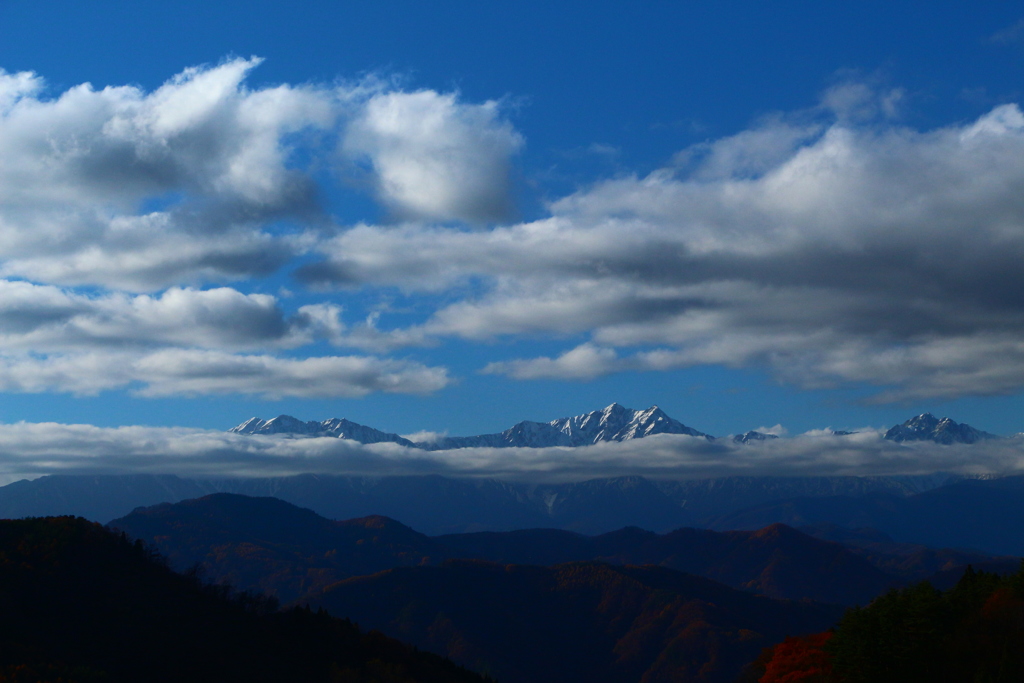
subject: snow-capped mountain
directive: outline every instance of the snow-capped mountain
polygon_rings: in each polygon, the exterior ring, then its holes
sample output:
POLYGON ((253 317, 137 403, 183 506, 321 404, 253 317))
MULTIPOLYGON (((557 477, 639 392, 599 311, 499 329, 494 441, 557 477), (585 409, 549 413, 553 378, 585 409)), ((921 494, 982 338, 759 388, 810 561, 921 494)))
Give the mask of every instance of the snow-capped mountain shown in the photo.
POLYGON ((982 440, 993 439, 1001 437, 973 428, 969 425, 956 422, 947 417, 939 419, 928 412, 910 419, 889 429, 883 437, 888 440, 897 442, 914 441, 932 441, 942 444, 962 443, 967 444, 972 444, 982 440))
POLYGON ((328 436, 351 439, 364 443, 394 442, 409 447, 431 450, 443 450, 472 447, 532 447, 581 446, 610 441, 622 441, 646 437, 656 434, 682 434, 711 440, 715 438, 687 426, 669 416, 656 406, 642 411, 629 409, 615 403, 602 410, 576 416, 557 419, 547 423, 523 421, 500 433, 461 437, 446 437, 427 443, 412 442, 396 434, 387 433, 343 419, 334 418, 320 422, 306 422, 284 415, 268 420, 253 418, 231 429, 231 432, 242 434, 281 434, 301 436, 328 436))
POLYGON ((241 434, 280 434, 316 437, 332 437, 355 440, 365 444, 385 442, 393 442, 408 447, 420 447, 420 446, 396 434, 388 433, 344 419, 333 418, 319 422, 314 421, 304 422, 285 414, 269 420, 264 420, 254 417, 228 431, 241 434))
POLYGON ((742 434, 733 435, 733 441, 737 443, 743 443, 743 444, 760 442, 779 438, 777 435, 764 433, 752 430, 742 434))
POLYGON ((605 441, 621 441, 649 436, 656 434, 681 434, 712 439, 713 437, 693 429, 670 417, 656 406, 640 411, 628 409, 614 402, 602 411, 596 411, 583 415, 555 420, 549 424, 570 437, 571 445, 583 445, 605 441))
POLYGON ((659 434, 682 434, 709 439, 713 438, 670 417, 655 405, 643 411, 625 408, 616 402, 604 409, 576 416, 556 419, 546 423, 523 421, 501 433, 464 437, 448 437, 430 445, 431 449, 448 449, 472 447, 528 447, 581 446, 610 441, 624 441, 659 434))

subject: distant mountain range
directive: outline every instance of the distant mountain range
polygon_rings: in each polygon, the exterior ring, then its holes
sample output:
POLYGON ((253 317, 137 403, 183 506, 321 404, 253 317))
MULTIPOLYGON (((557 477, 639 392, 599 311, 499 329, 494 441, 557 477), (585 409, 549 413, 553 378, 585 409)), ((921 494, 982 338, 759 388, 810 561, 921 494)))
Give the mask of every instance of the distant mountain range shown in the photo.
POLYGON ((661 533, 686 526, 720 530, 759 529, 778 522, 797 527, 831 525, 850 531, 871 527, 899 543, 921 544, 936 548, 974 549, 988 554, 1024 556, 1024 475, 975 480, 949 474, 914 477, 736 477, 682 481, 622 477, 556 484, 532 484, 483 479, 460 479, 434 476, 357 477, 309 474, 278 478, 190 480, 168 475, 49 476, 0 487, 0 518, 57 515, 78 515, 104 522, 126 515, 136 507, 195 498, 217 492, 277 497, 333 520, 384 514, 429 535, 548 527, 596 535, 631 525, 661 533))
POLYGON ((631 440, 658 434, 681 434, 713 440, 711 436, 693 429, 670 417, 655 405, 644 411, 629 409, 615 403, 604 409, 576 416, 556 419, 546 423, 523 421, 500 433, 461 437, 444 437, 428 442, 413 442, 396 434, 384 432, 343 419, 332 418, 321 422, 303 422, 286 414, 266 421, 255 417, 229 430, 241 434, 282 434, 298 436, 324 436, 350 439, 365 443, 393 442, 407 447, 431 450, 444 450, 474 447, 567 447, 590 445, 602 442, 631 440))
POLYGON ((509 683, 583 681, 613 683, 690 681, 732 683, 744 662, 790 633, 826 628, 842 614, 842 607, 811 603, 806 597, 864 603, 891 585, 890 578, 839 545, 814 539, 787 527, 727 534, 686 529, 663 536, 633 528, 593 538, 555 530, 428 537, 383 516, 334 522, 273 498, 217 494, 200 499, 138 510, 110 525, 165 553, 175 567, 201 566, 208 581, 271 592, 291 603, 325 609, 509 683), (754 595, 755 591, 801 599, 780 600, 754 595))
POLYGON ((885 439, 897 442, 914 441, 932 441, 942 444, 964 443, 970 444, 985 440, 1002 438, 992 434, 978 430, 966 424, 960 424, 947 417, 939 419, 929 413, 925 413, 889 429, 884 436, 885 439))
POLYGON ((450 559, 476 559, 508 564, 555 565, 569 562, 594 561, 634 565, 653 564, 713 579, 730 586, 777 598, 807 599, 836 604, 863 604, 899 581, 895 575, 883 573, 870 562, 832 542, 819 540, 782 524, 755 531, 721 532, 684 528, 662 535, 632 527, 596 536, 552 529, 425 536, 388 517, 378 516, 335 522, 275 498, 220 493, 197 499, 138 509, 108 525, 157 548, 179 571, 200 564, 212 580, 227 581, 241 589, 258 589, 288 602, 352 576, 367 575, 398 566, 437 564, 450 559))
MULTIPOLYGON (((620 442, 661 434, 681 434, 713 441, 715 437, 690 427, 671 417, 656 406, 643 410, 635 410, 613 403, 602 410, 545 422, 523 421, 500 433, 460 437, 443 437, 429 441, 413 441, 394 433, 386 432, 341 418, 304 422, 291 416, 283 415, 267 420, 254 417, 228 431, 248 435, 283 435, 299 437, 330 437, 354 440, 366 444, 388 442, 407 447, 434 451, 476 447, 504 448, 517 447, 575 447, 607 442, 620 442)), ((893 442, 930 441, 942 444, 964 443, 969 444, 984 440, 1002 438, 946 418, 936 418, 928 412, 889 429, 883 437, 893 442)), ((734 442, 742 444, 756 443, 777 439, 776 435, 751 430, 731 437, 734 442)), ((848 431, 833 431, 836 437, 851 435, 848 431)))
POLYGON ((186 479, 171 475, 51 475, 0 486, 0 518, 75 514, 102 523, 127 514, 137 507, 196 498, 218 492, 277 497, 332 519, 346 519, 378 514, 400 520, 427 534, 551 527, 587 533, 603 533, 631 525, 662 533, 682 526, 707 526, 717 519, 759 505, 806 497, 863 496, 886 493, 902 498, 963 479, 953 474, 901 477, 734 477, 694 480, 652 480, 637 476, 542 484, 474 478, 457 479, 435 475, 368 477, 310 474, 274 478, 186 479))
MULTIPOLYGON (((718 532, 683 528, 664 535, 629 527, 595 537, 551 529, 427 536, 384 516, 332 521, 274 498, 216 494, 198 499, 139 509, 109 526, 160 551, 176 569, 199 566, 208 581, 270 593, 285 602, 323 609, 510 683, 539 683, 583 680, 613 683, 692 681, 737 683, 740 666, 783 637, 833 625, 843 609, 832 605, 866 605, 893 588, 939 573, 940 586, 978 576, 964 567, 995 558, 898 544, 878 532, 820 527, 815 531, 840 538, 853 546, 821 540, 779 523, 756 531, 718 532)), ((1002 573, 1013 573, 1020 562, 986 563, 1002 573)))

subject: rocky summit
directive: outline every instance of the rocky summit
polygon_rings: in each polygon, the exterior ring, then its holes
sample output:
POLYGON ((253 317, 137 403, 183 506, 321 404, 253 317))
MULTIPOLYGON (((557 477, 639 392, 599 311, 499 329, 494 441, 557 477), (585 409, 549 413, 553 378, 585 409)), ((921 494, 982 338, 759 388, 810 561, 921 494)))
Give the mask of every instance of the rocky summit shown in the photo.
POLYGON ((733 441, 737 443, 741 443, 745 444, 750 443, 755 443, 779 438, 777 435, 760 432, 752 430, 742 434, 733 435, 733 441))
POLYGON ((915 441, 931 441, 942 444, 952 444, 957 443, 972 444, 983 440, 999 438, 995 435, 979 430, 966 424, 958 423, 947 417, 939 419, 930 413, 924 413, 893 427, 888 430, 884 436, 886 440, 898 442, 915 441))
POLYGON ((680 434, 711 440, 715 438, 673 419, 656 406, 643 410, 633 410, 614 403, 602 410, 545 422, 523 421, 500 433, 460 437, 446 437, 430 442, 413 442, 396 434, 385 432, 343 419, 334 418, 320 422, 304 422, 293 417, 284 415, 268 420, 253 418, 231 429, 235 433, 251 435, 277 434, 312 437, 332 437, 350 439, 365 443, 393 442, 408 447, 429 450, 442 450, 475 447, 505 448, 510 447, 573 447, 613 441, 619 442, 661 434, 680 434))
POLYGON ((255 417, 229 430, 231 432, 250 435, 255 434, 269 435, 274 434, 315 437, 331 437, 355 440, 365 444, 387 442, 392 442, 409 447, 418 447, 418 444, 392 433, 388 433, 344 419, 333 418, 319 422, 314 421, 304 422, 288 415, 282 415, 269 420, 265 420, 255 417))

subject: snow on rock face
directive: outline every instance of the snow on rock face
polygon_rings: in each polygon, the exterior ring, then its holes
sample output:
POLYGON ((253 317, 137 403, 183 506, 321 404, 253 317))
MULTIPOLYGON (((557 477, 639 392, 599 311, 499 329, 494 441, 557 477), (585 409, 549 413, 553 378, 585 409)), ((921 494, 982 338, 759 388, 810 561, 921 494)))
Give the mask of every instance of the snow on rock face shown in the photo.
POLYGON ((693 429, 670 417, 656 406, 643 411, 632 410, 615 403, 602 410, 576 416, 557 419, 547 423, 524 421, 501 433, 466 437, 449 437, 438 442, 433 449, 449 449, 471 447, 526 447, 581 446, 610 441, 621 441, 665 433, 670 434, 682 434, 709 439, 713 437, 693 429))
POLYGON ((620 441, 644 437, 660 433, 679 434, 708 438, 706 434, 693 429, 670 417, 655 405, 644 411, 632 410, 624 407, 616 402, 601 411, 596 411, 582 415, 552 421, 549 424, 568 436, 572 445, 583 445, 607 441, 620 441))
POLYGON ((995 435, 975 429, 969 425, 956 422, 947 417, 939 419, 929 413, 925 413, 889 429, 884 436, 885 439, 897 442, 914 441, 932 441, 942 444, 962 443, 971 444, 982 440, 1000 438, 995 435))
POLYGON ((733 435, 733 441, 737 443, 741 443, 745 444, 750 443, 754 443, 778 438, 778 436, 773 434, 768 434, 752 430, 742 434, 733 435))
POLYGON ((355 440, 365 444, 385 442, 392 442, 409 447, 417 447, 414 443, 398 435, 384 432, 345 419, 333 418, 320 422, 313 421, 303 422, 291 416, 282 415, 270 420, 264 420, 255 417, 229 430, 231 432, 250 435, 255 434, 265 435, 280 434, 296 436, 345 438, 355 440))
POLYGON ((531 447, 580 446, 609 441, 622 441, 660 434, 682 434, 711 440, 715 438, 689 427, 667 415, 657 405, 642 411, 628 409, 615 403, 602 410, 556 420, 546 423, 523 421, 500 433, 461 437, 446 437, 430 443, 415 443, 395 434, 387 433, 343 419, 334 418, 320 422, 303 422, 293 417, 284 415, 266 421, 259 418, 253 418, 229 430, 241 434, 280 434, 300 436, 327 436, 352 439, 364 443, 394 442, 404 446, 429 450, 443 450, 472 447, 531 447))

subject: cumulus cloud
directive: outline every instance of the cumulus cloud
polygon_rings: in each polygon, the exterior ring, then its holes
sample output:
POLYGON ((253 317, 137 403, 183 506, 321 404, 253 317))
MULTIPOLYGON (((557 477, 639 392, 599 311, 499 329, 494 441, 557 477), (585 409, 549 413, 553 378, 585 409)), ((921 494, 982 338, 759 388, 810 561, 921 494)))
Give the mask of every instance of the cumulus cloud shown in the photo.
POLYGON ((482 222, 507 218, 511 209, 509 201, 509 159, 522 146, 522 137, 499 115, 498 104, 493 101, 478 105, 460 104, 455 95, 425 90, 416 92, 384 93, 371 98, 357 119, 347 128, 343 148, 347 154, 367 159, 373 170, 379 195, 399 216, 435 220, 463 220, 482 222))
POLYGON ((298 360, 238 351, 294 348, 322 340, 341 346, 357 346, 366 326, 348 329, 341 320, 341 307, 328 303, 300 306, 293 314, 286 314, 275 297, 263 294, 246 294, 224 287, 207 290, 172 288, 158 296, 117 294, 87 295, 51 286, 0 279, 0 392, 67 392, 81 395, 128 387, 143 396, 219 394, 248 394, 269 397, 353 397, 379 392, 426 394, 443 388, 451 381, 446 370, 409 361, 353 356, 306 357, 298 360))
POLYGON ((467 103, 454 94, 400 91, 391 83, 372 79, 351 83, 247 86, 247 78, 262 60, 253 57, 186 69, 151 92, 135 86, 96 87, 87 83, 53 94, 37 74, 0 72, 0 364, 0 389, 7 391, 60 391, 84 394, 128 387, 140 395, 249 394, 264 396, 360 396, 373 391, 427 393, 448 385, 448 371, 407 360, 351 356, 283 358, 272 353, 325 340, 337 346, 381 350, 433 342, 422 332, 379 331, 372 320, 346 326, 339 302, 314 303, 286 312, 275 297, 223 287, 202 290, 201 285, 269 276, 335 228, 319 204, 325 168, 368 161, 365 170, 385 203, 403 217, 474 221, 493 219, 507 214, 509 161, 522 142, 495 102, 467 103))
POLYGON ((65 392, 88 395, 111 389, 131 388, 137 395, 151 397, 238 394, 256 395, 269 399, 288 397, 316 398, 359 397, 375 392, 425 394, 445 388, 451 381, 446 368, 428 366, 412 361, 362 356, 334 356, 293 359, 261 354, 236 354, 220 351, 193 349, 164 349, 148 353, 102 351, 81 353, 56 354, 42 357, 35 354, 0 355, 0 392, 65 392))
POLYGON ((43 80, 33 74, 7 75, 0 83, 0 154, 5 159, 0 174, 0 273, 60 284, 94 284, 138 290, 209 279, 232 279, 272 272, 289 257, 290 247, 261 230, 271 220, 315 214, 314 186, 306 176, 288 166, 292 150, 284 138, 309 129, 330 127, 338 115, 329 96, 312 88, 283 86, 252 91, 243 86, 244 78, 260 61, 235 59, 216 67, 188 69, 150 94, 131 86, 94 88, 89 83, 74 87, 53 98, 46 98, 43 80))
POLYGON ((550 218, 477 232, 412 224, 388 228, 360 225, 319 245, 325 260, 298 273, 308 281, 356 287, 396 286, 407 292, 451 292, 456 294, 421 325, 402 331, 410 341, 453 336, 475 340, 526 334, 589 335, 588 342, 555 358, 528 358, 492 364, 484 369, 522 378, 557 377, 582 380, 613 371, 665 369, 700 364, 769 367, 780 377, 804 386, 829 386, 837 382, 865 382, 882 386, 878 400, 1015 392, 1024 385, 1024 269, 1024 116, 1016 104, 1001 105, 974 121, 923 132, 899 126, 890 117, 899 92, 877 93, 873 101, 863 90, 845 86, 828 92, 826 103, 813 111, 767 119, 749 131, 696 147, 652 175, 608 180, 552 203, 550 218))
POLYGON ((661 435, 623 442, 612 442, 577 448, 478 448, 428 452, 387 443, 366 445, 337 438, 289 438, 281 436, 247 436, 207 430, 140 427, 102 428, 86 425, 16 423, 0 426, 0 481, 58 473, 174 473, 191 477, 280 476, 310 472, 359 475, 434 474, 556 482, 608 476, 633 475, 678 479, 733 476, 914 475, 941 471, 968 474, 1020 474, 1024 468, 1024 446, 1019 438, 948 446, 924 442, 907 445, 885 441, 874 429, 839 438, 826 431, 741 445, 725 439, 713 442, 683 435, 661 435))
POLYGON ((311 330, 316 329, 323 336, 329 336, 327 313, 318 311, 315 317, 302 308, 296 316, 287 318, 274 297, 262 294, 245 294, 230 288, 203 290, 172 288, 157 296, 114 293, 90 296, 47 285, 35 285, 27 282, 0 280, 0 346, 8 350, 17 349, 48 352, 87 348, 175 345, 215 348, 233 347, 238 348, 291 345, 307 341, 311 330))
POLYGON ((588 342, 565 352, 556 358, 544 357, 529 359, 495 362, 490 363, 482 370, 482 374, 503 374, 518 379, 568 378, 585 380, 598 377, 621 368, 623 364, 614 349, 598 347, 588 342))
POLYGON ((278 395, 351 395, 378 390, 429 391, 448 382, 445 370, 372 356, 290 359, 271 354, 321 340, 378 354, 455 337, 472 340, 541 335, 574 340, 560 355, 491 362, 482 371, 518 377, 585 380, 614 372, 663 370, 700 364, 766 367, 781 378, 810 388, 855 381, 879 386, 878 400, 1012 393, 1024 385, 1024 113, 1014 104, 1003 104, 975 120, 923 132, 896 124, 901 94, 848 81, 829 90, 813 110, 767 117, 746 131, 684 149, 664 168, 643 177, 616 177, 556 200, 543 220, 484 228, 443 222, 487 223, 509 214, 509 161, 524 142, 494 102, 466 103, 456 93, 405 92, 385 83, 247 87, 246 78, 260 60, 233 59, 214 67, 189 68, 159 88, 77 86, 52 96, 36 74, 0 72, 0 273, 0 375, 9 390, 93 392, 126 385, 144 393, 235 392, 278 395), (389 330, 372 317, 346 325, 339 302, 315 303, 287 313, 274 297, 201 284, 265 276, 309 249, 323 257, 296 272, 306 285, 398 289, 430 313, 419 325, 389 330), (403 223, 335 228, 321 212, 314 172, 337 162, 361 165, 378 196, 403 223), (319 362, 325 371, 298 386, 319 362))
POLYGON ((343 137, 346 149, 370 158, 372 176, 384 200, 404 215, 476 220, 501 216, 508 206, 508 160, 521 143, 518 134, 500 116, 495 103, 474 104, 428 90, 411 93, 389 90, 385 84, 245 86, 245 80, 260 59, 233 59, 214 67, 188 68, 151 93, 136 87, 79 85, 49 98, 43 79, 32 73, 0 73, 0 270, 0 275, 62 285, 96 285, 132 291, 153 291, 176 285, 243 279, 270 274, 306 247, 295 235, 306 228, 326 226, 311 170, 336 162, 336 152, 328 141, 343 137), (281 235, 280 225, 291 222, 293 236, 281 235))

